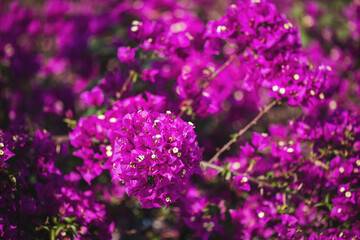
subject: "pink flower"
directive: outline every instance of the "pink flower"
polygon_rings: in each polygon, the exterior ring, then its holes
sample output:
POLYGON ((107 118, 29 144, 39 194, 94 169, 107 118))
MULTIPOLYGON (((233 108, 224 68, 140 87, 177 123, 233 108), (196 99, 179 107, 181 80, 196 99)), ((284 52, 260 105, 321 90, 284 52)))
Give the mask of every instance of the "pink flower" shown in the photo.
POLYGON ((96 86, 90 91, 83 92, 80 96, 80 97, 83 101, 89 105, 94 106, 99 106, 103 103, 104 99, 104 95, 99 86, 96 86))
POLYGON ((130 114, 126 114, 120 122, 118 133, 118 139, 115 143, 113 156, 111 160, 113 167, 113 180, 121 181, 125 183, 127 193, 138 197, 143 207, 146 208, 159 207, 165 204, 167 206, 179 198, 179 195, 190 176, 201 171, 199 165, 202 157, 200 148, 195 140, 196 137, 193 124, 185 122, 179 118, 173 118, 169 112, 166 114, 144 111, 139 111, 136 113, 130 114))
POLYGON ((121 63, 131 63, 135 62, 135 53, 137 49, 137 48, 132 49, 129 47, 119 47, 118 50, 117 54, 118 58, 119 59, 121 63))

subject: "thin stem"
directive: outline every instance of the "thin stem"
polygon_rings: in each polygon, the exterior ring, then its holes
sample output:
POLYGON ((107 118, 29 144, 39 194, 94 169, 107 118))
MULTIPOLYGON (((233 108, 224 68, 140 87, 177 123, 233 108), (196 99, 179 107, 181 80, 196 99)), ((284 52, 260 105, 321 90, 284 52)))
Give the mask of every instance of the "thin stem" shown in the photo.
MULTIPOLYGON (((253 183, 258 184, 258 185, 260 188, 264 187, 281 191, 282 192, 293 196, 299 199, 308 205, 311 205, 304 197, 300 195, 296 192, 291 191, 281 188, 276 187, 271 184, 267 182, 248 175, 249 174, 244 174, 248 176, 248 180, 253 183)), ((219 171, 223 171, 225 170, 223 167, 215 165, 209 162, 201 161, 201 166, 205 168, 211 168, 219 171)), ((242 175, 244 175, 242 174, 237 172, 228 170, 230 172, 235 176, 242 175)))
POLYGON ((316 143, 312 142, 311 142, 310 146, 310 150, 309 161, 314 164, 314 165, 319 166, 326 170, 327 172, 329 169, 329 168, 326 164, 321 161, 319 160, 324 157, 324 154, 322 153, 318 156, 313 158, 312 156, 314 155, 314 150, 313 152, 314 144, 316 143))
POLYGON ((70 139, 69 135, 54 135, 56 136, 51 136, 51 139, 57 143, 60 143, 65 142, 70 140, 70 139))
POLYGON ((182 107, 180 113, 176 116, 179 118, 181 118, 190 105, 191 105, 192 101, 190 100, 186 100, 186 102, 185 106, 182 107))
POLYGON ((207 87, 207 86, 210 82, 211 81, 217 77, 225 68, 229 66, 236 57, 236 55, 233 55, 229 57, 228 60, 219 67, 207 80, 209 80, 206 83, 209 83, 204 87, 205 84, 203 85, 203 89, 207 87))
POLYGON ((32 122, 29 116, 28 115, 25 119, 26 122, 29 128, 29 130, 31 134, 35 134, 36 130, 36 128, 32 122))
POLYGON ((119 93, 118 91, 116 94, 116 98, 119 100, 125 92, 127 90, 128 86, 133 78, 133 77, 135 73, 134 71, 130 71, 128 78, 127 78, 122 87, 119 93))
POLYGON ((210 77, 206 79, 207 81, 202 85, 197 94, 193 99, 186 99, 185 102, 185 106, 182 107, 180 112, 177 117, 182 117, 185 112, 191 105, 202 93, 205 88, 207 88, 211 81, 215 79, 224 69, 230 65, 232 61, 236 58, 236 55, 233 55, 229 57, 227 61, 220 66, 210 77))
POLYGON ((327 172, 329 169, 329 168, 326 164, 319 160, 325 155, 322 154, 317 157, 315 158, 314 159, 310 158, 309 159, 310 162, 317 166, 319 166, 326 170, 327 172))
POLYGON ((256 124, 259 119, 280 101, 276 100, 274 100, 274 101, 267 105, 262 109, 260 111, 256 117, 243 128, 236 134, 237 136, 236 138, 232 138, 209 160, 209 163, 212 163, 216 161, 220 155, 228 149, 232 144, 236 142, 238 137, 242 136, 249 128, 256 124))

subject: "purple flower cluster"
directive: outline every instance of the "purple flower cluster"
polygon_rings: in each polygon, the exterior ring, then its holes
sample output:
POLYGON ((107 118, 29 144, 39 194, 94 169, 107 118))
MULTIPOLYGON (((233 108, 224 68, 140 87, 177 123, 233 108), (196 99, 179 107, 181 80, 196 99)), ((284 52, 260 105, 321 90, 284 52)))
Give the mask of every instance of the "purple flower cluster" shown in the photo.
POLYGON ((6 133, 3 133, 1 130, 0 135, 0 164, 1 168, 7 167, 6 166, 6 160, 7 160, 13 156, 14 156, 14 153, 9 150, 12 150, 15 146, 15 141, 16 141, 18 137, 13 137, 13 136, 6 133))
POLYGON ((360 224, 355 217, 359 214, 358 205, 360 194, 360 189, 358 186, 359 171, 360 163, 359 158, 360 150, 359 146, 360 142, 360 123, 358 114, 352 114, 347 111, 342 110, 338 110, 322 121, 315 124, 310 120, 300 121, 294 125, 294 129, 299 133, 300 138, 306 140, 310 139, 314 142, 313 153, 322 157, 315 164, 315 166, 319 165, 324 167, 314 170, 317 174, 316 178, 326 181, 327 193, 331 199, 332 204, 330 217, 335 218, 342 222, 347 222, 356 226, 360 224))
POLYGON ((360 239, 360 97, 360 1, 284 0, 242 0, 232 1, 210 0, 91 0, 87 1, 59 0, 36 1, 32 0, 3 0, 0 5, 0 161, 0 239, 9 239, 201 239, 360 239))
POLYGON ((80 118, 78 124, 69 135, 71 144, 78 149, 74 154, 76 156, 82 158, 84 162, 83 165, 78 167, 77 169, 88 183, 91 184, 91 180, 102 173, 103 169, 111 169, 111 164, 106 160, 112 157, 114 144, 118 136, 118 132, 121 128, 121 121, 124 115, 144 109, 145 110, 152 110, 156 111, 162 109, 164 105, 164 98, 146 93, 147 101, 140 95, 128 98, 122 101, 113 102, 113 107, 104 114, 90 116, 87 118, 80 118))
POLYGON ((16 132, 7 132, 2 135, 2 140, 12 146, 16 153, 9 159, 6 168, 0 171, 1 179, 1 194, 0 198, 2 211, 0 225, 0 236, 4 239, 22 239, 31 238, 35 236, 45 239, 49 232, 56 231, 63 238, 74 236, 74 239, 81 239, 89 237, 96 237, 95 229, 108 239, 111 232, 111 222, 105 210, 104 206, 97 201, 92 191, 78 191, 77 186, 77 182, 74 178, 72 181, 62 174, 55 165, 55 162, 57 157, 55 143, 49 139, 50 134, 40 130, 33 136, 31 141, 27 140, 30 137, 16 134, 16 132), (25 151, 32 154, 23 155, 25 151), (6 138, 13 136, 10 140, 6 138))
POLYGON ((218 205, 221 210, 221 214, 224 214, 225 208, 218 197, 206 197, 200 192, 191 186, 186 193, 186 201, 180 202, 180 213, 185 222, 191 229, 195 230, 195 237, 206 239, 210 237, 213 232, 224 232, 224 227, 220 225, 221 217, 220 212, 214 211, 218 205))
MULTIPOLYGON (((254 133, 251 143, 246 142, 238 156, 225 159, 222 165, 228 166, 228 170, 234 172, 247 172, 230 178, 235 191, 241 191, 240 199, 248 193, 252 195, 243 201, 237 201, 238 207, 230 210, 232 214, 232 222, 237 228, 239 239, 250 239, 254 234, 266 238, 273 236, 275 232, 280 239, 300 239, 303 234, 312 234, 309 239, 332 239, 332 237, 343 239, 353 238, 359 236, 358 227, 360 223, 358 219, 360 190, 358 183, 360 165, 358 143, 360 138, 358 114, 352 114, 344 110, 338 110, 330 113, 323 119, 309 117, 295 121, 289 121, 289 126, 274 125, 269 128, 269 135, 254 133), (262 185, 262 182, 250 182, 249 175, 258 176, 257 179, 272 179, 274 185, 270 187, 265 185, 259 193, 255 183, 262 185), (294 194, 287 192, 280 194, 271 188, 281 188, 282 184, 294 194), (253 211, 254 220, 250 221, 249 208, 253 211), (345 228, 333 228, 334 223, 345 228), (314 232, 323 234, 318 238, 314 232), (326 222, 318 221, 327 218, 326 222), (257 206, 254 201, 260 201, 257 206), (264 229, 260 233, 258 229, 264 229)), ((214 170, 207 170, 206 175, 212 179, 216 176, 214 170)))
POLYGON ((125 184, 127 193, 138 197, 143 207, 148 208, 159 207, 163 205, 169 206, 170 203, 174 202, 179 198, 184 186, 191 175, 201 172, 199 164, 202 159, 201 152, 195 139, 196 138, 193 123, 184 121, 178 118, 173 118, 170 112, 163 114, 154 112, 142 111, 136 113, 126 114, 119 124, 117 140, 115 142, 111 163, 113 164, 113 180, 121 181, 125 184))
POLYGON ((331 79, 331 68, 326 66, 320 66, 315 69, 301 51, 301 44, 298 29, 282 15, 278 12, 274 4, 263 1, 252 1, 242 1, 237 4, 231 5, 226 14, 219 20, 215 21, 211 21, 207 24, 204 36, 207 39, 205 43, 205 51, 215 54, 222 52, 226 55, 226 45, 237 46, 232 54, 236 54, 240 63, 240 74, 243 81, 243 89, 249 91, 253 91, 261 86, 270 89, 269 96, 279 99, 286 99, 288 104, 293 105, 308 105, 312 98, 323 100, 331 94, 329 88, 334 80, 331 79))

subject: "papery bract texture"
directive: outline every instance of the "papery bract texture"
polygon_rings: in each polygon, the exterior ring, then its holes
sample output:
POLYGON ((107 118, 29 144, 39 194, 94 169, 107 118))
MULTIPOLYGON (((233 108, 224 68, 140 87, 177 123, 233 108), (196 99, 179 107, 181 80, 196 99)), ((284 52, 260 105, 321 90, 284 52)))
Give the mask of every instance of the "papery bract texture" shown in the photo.
POLYGON ((159 207, 163 205, 167 206, 172 202, 179 198, 179 195, 190 176, 196 173, 200 173, 201 150, 195 140, 196 136, 194 131, 194 127, 192 123, 185 122, 179 118, 172 118, 170 111, 166 114, 144 111, 125 115, 121 121, 118 133, 118 139, 115 143, 113 156, 111 160, 113 165, 113 180, 124 182, 127 193, 138 197, 143 207, 146 208, 159 207))

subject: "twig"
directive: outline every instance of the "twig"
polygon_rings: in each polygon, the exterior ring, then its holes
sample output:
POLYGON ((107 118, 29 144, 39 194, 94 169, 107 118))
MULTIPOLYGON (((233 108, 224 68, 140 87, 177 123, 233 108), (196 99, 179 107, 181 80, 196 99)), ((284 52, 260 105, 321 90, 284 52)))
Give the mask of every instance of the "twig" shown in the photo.
POLYGON ((36 130, 36 129, 34 125, 30 119, 30 118, 28 115, 25 119, 26 122, 28 126, 29 130, 32 135, 35 134, 36 130))
MULTIPOLYGON (((269 183, 265 181, 257 179, 257 178, 244 174, 248 176, 248 180, 253 183, 258 184, 258 185, 260 188, 264 187, 281 191, 282 192, 293 196, 299 199, 308 205, 311 205, 304 197, 295 192, 291 191, 281 188, 275 187, 269 183)), ((201 165, 205 168, 211 168, 219 171, 223 171, 225 170, 223 167, 215 165, 209 162, 201 161, 201 165)), ((233 171, 227 170, 230 172, 234 175, 236 176, 240 175, 244 175, 243 174, 233 171)))
POLYGON ((226 67, 230 65, 233 60, 235 59, 236 55, 233 55, 229 57, 227 61, 220 66, 210 77, 206 79, 206 82, 202 85, 197 94, 193 99, 187 99, 183 102, 185 102, 185 105, 181 108, 181 112, 179 113, 177 117, 182 117, 182 116, 191 105, 202 93, 205 88, 207 88, 211 81, 215 79, 226 67))
POLYGON ((312 142, 311 141, 310 148, 310 152, 308 160, 312 163, 317 166, 321 166, 323 169, 328 170, 329 170, 329 168, 326 164, 321 161, 319 160, 324 157, 324 154, 322 153, 319 155, 313 158, 312 157, 314 154, 314 150, 313 152, 314 144, 316 143, 312 142))
POLYGON ((56 136, 51 136, 51 138, 54 142, 59 143, 65 142, 70 140, 70 139, 69 135, 54 135, 56 136))
POLYGON ((264 107, 254 119, 250 122, 236 134, 237 136, 236 138, 232 138, 209 160, 209 163, 212 163, 216 161, 220 155, 228 149, 232 144, 236 142, 238 137, 242 136, 249 128, 256 124, 258 120, 274 106, 279 102, 278 100, 274 100, 274 101, 264 107))
POLYGON ((127 78, 122 87, 119 93, 118 91, 116 94, 116 98, 119 100, 125 92, 126 91, 129 84, 133 78, 133 77, 135 73, 134 71, 130 71, 128 78, 127 78))
POLYGON ((204 89, 209 85, 210 81, 211 81, 217 77, 225 68, 229 66, 236 57, 236 55, 233 55, 229 57, 228 60, 219 67, 207 80, 200 90, 203 90, 204 89))
POLYGON ((309 158, 309 161, 314 164, 314 165, 319 166, 326 170, 329 170, 329 168, 326 164, 319 160, 323 157, 324 157, 324 154, 321 154, 315 158, 309 158))

